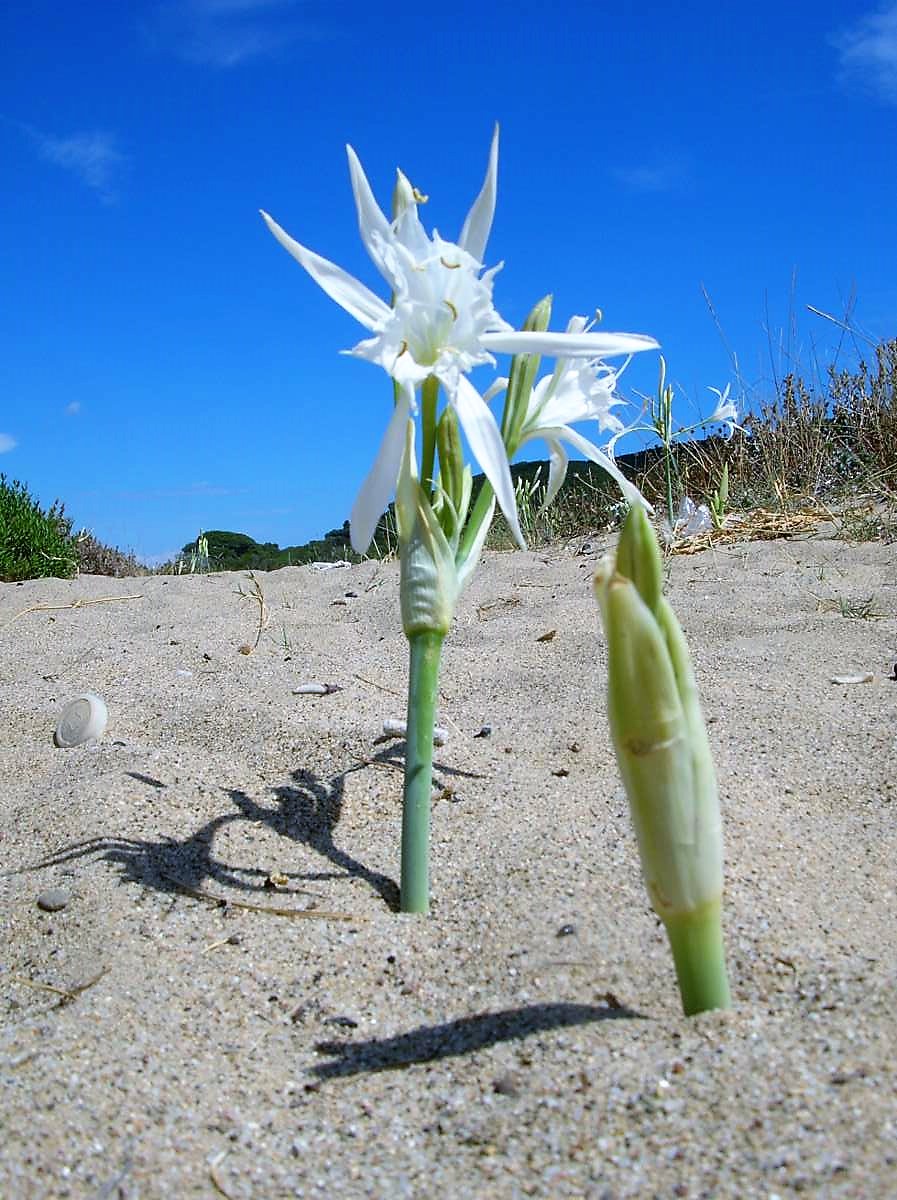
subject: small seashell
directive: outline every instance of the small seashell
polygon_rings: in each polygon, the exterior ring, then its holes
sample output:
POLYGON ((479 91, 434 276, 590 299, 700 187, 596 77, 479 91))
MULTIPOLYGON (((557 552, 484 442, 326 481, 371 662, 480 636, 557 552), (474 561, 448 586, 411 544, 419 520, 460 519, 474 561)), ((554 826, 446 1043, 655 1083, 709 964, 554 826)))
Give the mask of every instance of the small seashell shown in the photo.
POLYGON ((851 685, 865 683, 874 681, 874 673, 868 672, 863 674, 853 675, 840 675, 831 677, 832 684, 847 685, 851 685))
POLYGON ((292 694, 297 695, 312 695, 321 696, 330 695, 343 689, 339 685, 328 683, 309 682, 301 685, 293 689, 292 694))
MULTIPOLYGON (((383 721, 383 735, 387 737, 405 737, 407 730, 406 720, 388 719, 383 721)), ((442 727, 434 726, 433 733, 433 744, 436 746, 444 746, 448 739, 448 731, 442 727)))
POLYGON ((92 693, 84 693, 68 703, 65 707, 56 726, 54 738, 57 747, 69 748, 101 737, 107 724, 108 714, 104 701, 98 696, 92 693))

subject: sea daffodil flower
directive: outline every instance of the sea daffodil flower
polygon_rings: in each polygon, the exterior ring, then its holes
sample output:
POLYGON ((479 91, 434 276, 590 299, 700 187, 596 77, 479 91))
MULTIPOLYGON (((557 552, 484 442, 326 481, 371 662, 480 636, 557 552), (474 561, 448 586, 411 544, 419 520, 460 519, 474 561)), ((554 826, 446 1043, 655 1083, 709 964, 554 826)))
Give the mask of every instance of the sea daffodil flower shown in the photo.
POLYGON ((653 908, 665 926, 671 946, 685 1015, 730 1005, 721 924, 721 902, 723 882, 721 819, 715 774, 687 644, 670 605, 662 595, 662 564, 657 540, 642 507, 634 505, 626 516, 616 555, 605 556, 595 574, 594 585, 608 647, 608 712, 612 739, 636 831, 643 876, 653 908))
POLYGON ((518 542, 523 545, 505 448, 492 412, 465 375, 476 366, 494 362, 493 352, 595 357, 628 354, 658 346, 654 339, 641 335, 585 332, 563 333, 516 331, 499 315, 492 301, 493 279, 500 265, 484 271, 483 259, 495 209, 498 155, 498 129, 492 139, 486 178, 455 242, 446 241, 435 231, 428 236, 418 217, 418 195, 400 171, 396 191, 401 200, 395 220, 389 221, 377 204, 355 151, 347 146, 348 161, 361 238, 372 261, 387 282, 391 296, 389 303, 341 268, 295 241, 265 211, 261 214, 272 233, 327 294, 373 334, 348 351, 383 367, 398 385, 396 403, 373 467, 360 490, 351 514, 352 545, 364 553, 394 490, 404 449, 406 422, 417 410, 415 389, 430 376, 440 381, 473 452, 483 470, 518 542))
POLYGON ((723 391, 714 387, 708 388, 718 396, 718 402, 713 412, 705 421, 704 425, 723 424, 727 427, 726 437, 730 438, 734 435, 734 431, 737 426, 738 412, 737 404, 729 399, 730 385, 728 383, 723 391))
MULTIPOLYGON (((598 357, 588 358, 558 358, 553 373, 539 380, 531 390, 526 409, 510 450, 514 454, 525 442, 542 438, 548 445, 550 457, 549 476, 543 503, 545 508, 554 500, 566 477, 569 455, 563 443, 567 443, 586 458, 598 465, 615 480, 629 504, 647 504, 640 492, 622 473, 611 456, 571 427, 574 422, 597 420, 599 431, 623 432, 624 426, 611 410, 622 401, 614 395, 617 381, 628 362, 618 369, 611 368, 598 357)), ((567 334, 573 336, 590 332, 593 323, 582 316, 573 316, 568 323, 567 334)))

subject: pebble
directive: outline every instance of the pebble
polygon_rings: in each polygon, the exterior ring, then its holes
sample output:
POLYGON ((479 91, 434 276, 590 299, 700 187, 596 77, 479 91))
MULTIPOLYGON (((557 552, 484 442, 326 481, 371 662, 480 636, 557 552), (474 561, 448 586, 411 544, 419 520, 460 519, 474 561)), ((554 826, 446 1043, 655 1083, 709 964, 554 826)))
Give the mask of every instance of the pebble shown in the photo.
POLYGON ((37 898, 37 907, 46 912, 55 912, 66 908, 71 899, 71 894, 66 888, 58 887, 43 891, 37 898))
POLYGON ((556 938, 561 938, 575 935, 577 931, 575 925, 568 923, 561 926, 556 933, 556 938))
POLYGON ((510 1072, 496 1078, 493 1082, 493 1091, 497 1094, 512 1097, 517 1097, 520 1093, 520 1079, 513 1073, 510 1072))

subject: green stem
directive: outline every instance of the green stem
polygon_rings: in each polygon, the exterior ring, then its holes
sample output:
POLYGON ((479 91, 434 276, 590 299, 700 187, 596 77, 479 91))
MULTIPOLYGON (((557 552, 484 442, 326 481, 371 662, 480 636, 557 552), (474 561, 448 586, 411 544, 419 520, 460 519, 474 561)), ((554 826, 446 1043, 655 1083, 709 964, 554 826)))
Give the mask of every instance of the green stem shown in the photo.
POLYGON ((429 908, 429 832, 432 785, 433 729, 435 720, 440 658, 444 634, 436 632, 422 632, 410 636, 410 668, 407 722, 401 856, 401 912, 427 913, 429 908))
POLYGON ((684 1012, 688 1016, 714 1009, 726 1009, 732 1006, 726 969, 721 920, 721 905, 719 901, 713 901, 692 912, 666 918, 664 922, 672 951, 684 1012))
POLYGON ((673 495, 672 480, 672 455, 671 446, 668 442, 665 446, 665 465, 666 499, 667 517, 671 530, 674 528, 673 495))

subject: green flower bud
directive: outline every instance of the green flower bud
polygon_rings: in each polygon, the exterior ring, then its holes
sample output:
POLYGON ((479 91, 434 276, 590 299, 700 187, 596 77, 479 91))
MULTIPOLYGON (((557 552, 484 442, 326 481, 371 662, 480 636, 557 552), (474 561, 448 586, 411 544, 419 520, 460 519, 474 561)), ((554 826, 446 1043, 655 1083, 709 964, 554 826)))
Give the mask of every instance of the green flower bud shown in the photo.
POLYGON ((729 1005, 719 918, 723 881, 721 820, 715 775, 687 644, 672 609, 661 593, 661 560, 656 538, 642 507, 634 506, 626 517, 616 557, 609 555, 600 563, 593 582, 608 645, 608 711, 612 739, 635 828, 645 883, 655 912, 664 921, 672 946, 687 1013, 729 1005))
MULTIPOLYGON (((539 368, 540 356, 533 354, 517 354, 512 359, 501 429, 503 439, 508 450, 509 460, 517 450, 521 431, 526 417, 530 394, 539 368)), ((553 299, 552 295, 546 295, 535 305, 523 323, 522 330, 530 332, 545 332, 550 324, 553 299)))
POLYGON ((451 507, 448 519, 443 521, 443 527, 450 538, 457 527, 462 526, 466 517, 464 455, 457 415, 451 406, 446 406, 435 429, 439 461, 440 486, 451 507))

